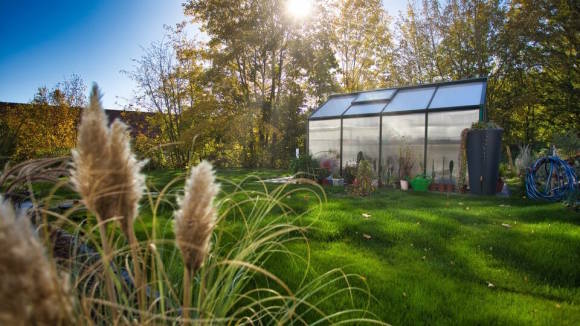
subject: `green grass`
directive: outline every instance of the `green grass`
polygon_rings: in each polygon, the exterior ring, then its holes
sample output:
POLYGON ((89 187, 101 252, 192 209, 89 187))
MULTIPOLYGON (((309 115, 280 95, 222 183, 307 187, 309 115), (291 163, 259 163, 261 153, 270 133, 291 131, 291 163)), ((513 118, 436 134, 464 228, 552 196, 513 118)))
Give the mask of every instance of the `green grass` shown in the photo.
MULTIPOLYGON (((562 204, 535 202, 520 198, 477 197, 466 195, 447 195, 435 193, 419 193, 382 189, 367 198, 354 198, 337 188, 326 188, 327 201, 317 210, 318 200, 313 194, 295 193, 283 201, 298 213, 304 213, 300 220, 305 225, 311 225, 307 234, 308 242, 293 242, 288 247, 293 253, 310 258, 309 264, 284 254, 273 256, 263 263, 265 268, 294 288, 334 268, 341 268, 347 273, 360 274, 374 298, 358 293, 328 296, 339 288, 335 285, 315 294, 313 302, 321 301, 320 305, 331 310, 366 307, 380 319, 395 325, 440 324, 507 324, 580 325, 580 214, 565 208, 562 204), (371 215, 365 219, 362 213, 371 215)), ((284 175, 285 171, 252 171, 241 169, 217 170, 222 183, 222 195, 234 192, 237 187, 227 182, 239 183, 250 174, 263 179, 284 175)), ((153 225, 145 208, 138 226, 141 236, 155 226, 171 238, 172 205, 168 204, 159 209, 159 225, 153 225)), ((159 189, 172 179, 184 175, 178 171, 156 171, 149 174, 151 190, 159 189)), ((228 230, 239 233, 243 229, 239 219, 228 216, 228 230)), ((249 180, 243 187, 247 190, 263 190, 263 184, 249 180)), ((170 193, 169 202, 178 191, 181 179, 170 193)), ((279 185, 267 185, 271 190, 279 185)))

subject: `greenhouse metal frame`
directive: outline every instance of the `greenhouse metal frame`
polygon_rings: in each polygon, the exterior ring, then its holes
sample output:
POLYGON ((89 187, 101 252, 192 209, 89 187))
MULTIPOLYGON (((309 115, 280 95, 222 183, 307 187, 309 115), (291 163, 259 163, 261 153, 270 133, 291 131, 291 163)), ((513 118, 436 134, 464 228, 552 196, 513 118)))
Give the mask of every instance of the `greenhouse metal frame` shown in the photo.
POLYGON ((308 117, 307 138, 307 152, 318 158, 333 157, 340 162, 336 170, 342 175, 344 166, 353 164, 361 151, 371 162, 375 175, 381 178, 386 169, 392 174, 394 169, 398 168, 398 158, 401 148, 406 147, 411 151, 415 159, 413 174, 426 173, 431 169, 442 176, 452 176, 447 166, 450 160, 458 161, 461 132, 464 128, 469 128, 473 122, 486 120, 485 102, 486 98, 487 78, 470 79, 402 87, 380 89, 342 94, 334 94, 308 117))

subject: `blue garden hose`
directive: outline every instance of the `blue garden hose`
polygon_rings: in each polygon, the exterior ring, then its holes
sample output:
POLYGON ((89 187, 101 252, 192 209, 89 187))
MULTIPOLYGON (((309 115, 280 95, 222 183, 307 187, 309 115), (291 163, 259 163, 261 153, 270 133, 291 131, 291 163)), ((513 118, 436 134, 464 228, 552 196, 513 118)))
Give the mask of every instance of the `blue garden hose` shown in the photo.
POLYGON ((565 198, 576 190, 577 184, 577 178, 573 167, 556 156, 549 156, 538 159, 528 170, 526 177, 526 192, 529 199, 541 199, 551 201, 559 201, 565 198), (536 173, 543 170, 545 173, 544 180, 536 179, 536 173), (543 186, 541 182, 543 180, 543 186))

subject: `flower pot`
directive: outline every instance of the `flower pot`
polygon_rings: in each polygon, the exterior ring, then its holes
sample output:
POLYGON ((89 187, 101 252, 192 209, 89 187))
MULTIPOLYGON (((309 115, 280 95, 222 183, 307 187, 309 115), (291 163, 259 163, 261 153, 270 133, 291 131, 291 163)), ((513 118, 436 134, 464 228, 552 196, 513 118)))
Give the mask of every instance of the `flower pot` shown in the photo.
POLYGON ((401 190, 406 191, 409 189, 409 182, 406 180, 400 180, 400 182, 401 190))

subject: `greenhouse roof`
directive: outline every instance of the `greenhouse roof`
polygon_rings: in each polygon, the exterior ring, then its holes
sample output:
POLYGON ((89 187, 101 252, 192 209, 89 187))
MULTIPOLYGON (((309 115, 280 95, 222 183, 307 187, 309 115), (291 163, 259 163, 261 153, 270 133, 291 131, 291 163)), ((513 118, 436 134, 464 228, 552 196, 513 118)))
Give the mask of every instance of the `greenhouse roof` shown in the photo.
POLYGON ((343 117, 368 116, 393 113, 400 114, 407 112, 431 110, 447 110, 481 108, 485 105, 487 78, 463 80, 385 89, 331 95, 325 103, 321 106, 310 116, 311 120, 331 119, 343 117))

